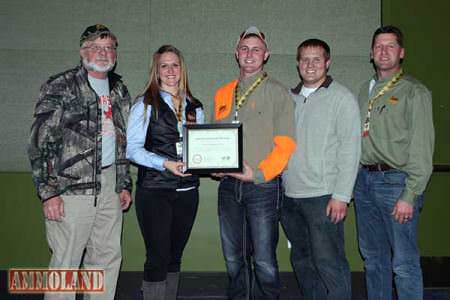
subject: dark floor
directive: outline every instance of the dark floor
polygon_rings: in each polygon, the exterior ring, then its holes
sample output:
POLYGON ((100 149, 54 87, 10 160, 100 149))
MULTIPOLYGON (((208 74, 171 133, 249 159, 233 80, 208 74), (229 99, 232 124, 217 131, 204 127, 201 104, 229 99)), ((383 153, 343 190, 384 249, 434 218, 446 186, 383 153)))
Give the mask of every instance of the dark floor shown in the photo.
MULTIPOLYGON (((198 273, 190 273, 186 272, 181 275, 179 295, 177 300, 221 300, 226 299, 225 293, 227 282, 225 273, 204 272, 198 273)), ((138 272, 122 272, 118 284, 116 300, 142 300, 140 293, 140 287, 142 279, 142 273, 138 272)), ((281 274, 282 291, 280 300, 301 300, 301 299, 293 273, 286 272, 281 274)), ((424 299, 429 300, 450 300, 450 287, 440 284, 433 287, 425 279, 425 286, 424 299)), ((7 275, 6 271, 0 271, 0 300, 39 300, 43 299, 42 295, 16 295, 8 294, 6 286, 7 280, 7 275)), ((355 272, 352 275, 352 300, 366 300, 363 273, 355 272)), ((76 299, 82 299, 81 296, 76 299)))

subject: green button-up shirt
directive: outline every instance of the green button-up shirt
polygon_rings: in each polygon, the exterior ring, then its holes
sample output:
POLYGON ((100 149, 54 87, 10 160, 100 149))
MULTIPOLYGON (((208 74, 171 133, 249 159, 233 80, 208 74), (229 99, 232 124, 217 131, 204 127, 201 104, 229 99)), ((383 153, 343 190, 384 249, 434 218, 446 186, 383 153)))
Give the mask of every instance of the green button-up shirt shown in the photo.
MULTIPOLYGON (((434 130, 432 116, 432 99, 430 91, 416 79, 405 74, 394 87, 375 101, 371 114, 369 135, 362 138, 362 148, 361 163, 365 165, 378 164, 387 164, 392 167, 407 173, 407 178, 405 188, 399 199, 413 204, 417 195, 421 195, 424 191, 432 172, 432 159, 434 148, 434 130)), ((369 99, 373 98, 396 74, 391 77, 379 80, 375 77, 363 85, 359 94, 359 101, 362 123, 366 119, 369 99)))

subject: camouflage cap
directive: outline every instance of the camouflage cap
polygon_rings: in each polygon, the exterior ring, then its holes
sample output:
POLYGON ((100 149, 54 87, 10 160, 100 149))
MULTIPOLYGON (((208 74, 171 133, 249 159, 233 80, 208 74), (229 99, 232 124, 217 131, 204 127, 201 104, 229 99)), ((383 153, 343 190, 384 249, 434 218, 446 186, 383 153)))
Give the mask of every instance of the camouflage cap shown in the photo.
POLYGON ((105 25, 101 24, 97 24, 89 26, 85 29, 80 38, 80 45, 81 47, 83 43, 88 40, 93 40, 100 36, 105 35, 103 36, 108 36, 115 40, 117 45, 117 39, 116 37, 105 25))

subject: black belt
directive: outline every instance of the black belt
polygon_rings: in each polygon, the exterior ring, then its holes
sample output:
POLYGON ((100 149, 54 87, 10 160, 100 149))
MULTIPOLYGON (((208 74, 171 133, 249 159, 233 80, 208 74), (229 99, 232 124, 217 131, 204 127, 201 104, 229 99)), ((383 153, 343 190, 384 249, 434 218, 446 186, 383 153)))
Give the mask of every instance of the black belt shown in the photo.
POLYGON ((386 164, 373 164, 371 165, 362 165, 362 167, 370 172, 382 171, 386 171, 395 169, 386 164))

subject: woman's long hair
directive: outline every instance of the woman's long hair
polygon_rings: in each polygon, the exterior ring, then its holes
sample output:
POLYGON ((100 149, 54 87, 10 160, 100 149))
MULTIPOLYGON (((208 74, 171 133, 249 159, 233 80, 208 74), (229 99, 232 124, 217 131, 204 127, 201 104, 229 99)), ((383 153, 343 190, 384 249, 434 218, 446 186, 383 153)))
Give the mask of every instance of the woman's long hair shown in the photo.
POLYGON ((144 119, 147 112, 148 105, 151 105, 153 110, 157 111, 158 107, 159 99, 159 92, 161 89, 161 84, 158 72, 161 55, 165 53, 170 52, 174 53, 179 58, 180 64, 180 80, 178 88, 179 92, 179 95, 185 95, 188 101, 194 101, 189 87, 187 71, 183 56, 179 50, 175 47, 171 45, 162 45, 153 55, 152 63, 150 67, 150 73, 149 80, 144 89, 144 91, 137 97, 143 96, 144 108, 144 119))

